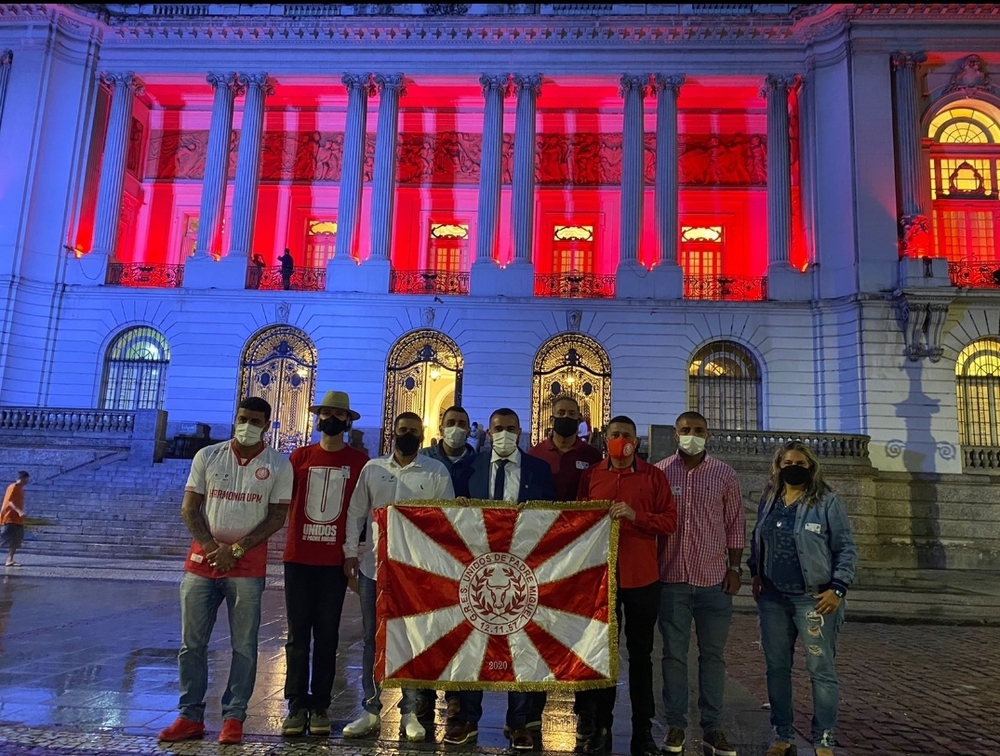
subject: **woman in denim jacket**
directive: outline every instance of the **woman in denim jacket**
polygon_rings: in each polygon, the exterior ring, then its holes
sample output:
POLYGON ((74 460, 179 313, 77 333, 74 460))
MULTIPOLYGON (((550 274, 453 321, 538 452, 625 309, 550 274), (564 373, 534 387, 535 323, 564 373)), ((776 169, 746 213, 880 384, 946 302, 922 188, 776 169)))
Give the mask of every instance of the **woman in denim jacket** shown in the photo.
POLYGON ((833 756, 834 734, 839 702, 839 685, 834 664, 836 638, 844 620, 844 597, 854 577, 858 557, 845 506, 824 481, 817 458, 808 445, 792 440, 778 449, 773 459, 771 473, 759 506, 757 522, 752 535, 748 567, 753 580, 753 595, 758 604, 762 641, 766 661, 768 694, 771 707, 771 721, 778 739, 764 756, 795 756, 791 675, 796 639, 802 638, 812 685, 814 709, 812 733, 816 756, 833 756))

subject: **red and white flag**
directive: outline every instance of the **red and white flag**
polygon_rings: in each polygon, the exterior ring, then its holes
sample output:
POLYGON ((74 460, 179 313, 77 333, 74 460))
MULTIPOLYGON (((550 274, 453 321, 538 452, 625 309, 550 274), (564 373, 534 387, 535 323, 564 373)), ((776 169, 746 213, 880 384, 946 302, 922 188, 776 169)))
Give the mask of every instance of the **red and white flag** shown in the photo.
POLYGON ((376 510, 377 598, 377 644, 376 673, 387 687, 427 687, 435 689, 574 690, 615 685, 618 677, 617 627, 614 610, 618 527, 607 515, 608 502, 563 505, 544 503, 517 508, 492 502, 482 507, 454 505, 428 506, 415 502, 376 510))

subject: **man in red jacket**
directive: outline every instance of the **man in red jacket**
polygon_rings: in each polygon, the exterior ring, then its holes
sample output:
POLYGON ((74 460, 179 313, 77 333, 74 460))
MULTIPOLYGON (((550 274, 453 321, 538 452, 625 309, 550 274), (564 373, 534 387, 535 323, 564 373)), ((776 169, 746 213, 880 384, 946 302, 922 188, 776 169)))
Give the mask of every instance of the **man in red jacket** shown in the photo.
MULTIPOLYGON (((621 628, 623 618, 629 661, 629 683, 632 713, 631 756, 657 756, 660 752, 650 732, 655 706, 651 657, 660 596, 657 538, 669 535, 676 530, 677 513, 666 477, 660 470, 636 456, 638 442, 635 423, 628 416, 617 416, 608 423, 606 438, 608 458, 586 470, 579 486, 579 500, 611 500, 609 516, 619 521, 617 616, 621 628)), ((582 745, 582 752, 589 755, 610 753, 616 687, 578 692, 575 707, 581 719, 593 722, 592 734, 582 745)), ((578 732, 592 729, 581 720, 578 732)))

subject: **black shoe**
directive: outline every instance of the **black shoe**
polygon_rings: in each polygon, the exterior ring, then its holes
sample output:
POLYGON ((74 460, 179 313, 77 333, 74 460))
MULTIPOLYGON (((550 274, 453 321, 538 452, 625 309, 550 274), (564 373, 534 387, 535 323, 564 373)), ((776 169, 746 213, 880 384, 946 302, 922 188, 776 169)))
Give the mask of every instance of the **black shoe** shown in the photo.
POLYGON ((631 756, 661 756, 661 752, 651 734, 647 732, 644 736, 633 740, 630 747, 630 752, 631 756))
POLYGON ((611 749, 611 734, 609 728, 603 727, 596 727, 592 735, 587 739, 582 748, 582 752, 588 756, 603 756, 610 753, 611 749))
POLYGON ((435 700, 423 695, 418 695, 414 712, 418 721, 425 724, 433 721, 435 713, 435 700))
POLYGON ((576 739, 577 747, 581 748, 584 743, 593 735, 596 728, 596 722, 592 714, 579 714, 576 727, 576 739))

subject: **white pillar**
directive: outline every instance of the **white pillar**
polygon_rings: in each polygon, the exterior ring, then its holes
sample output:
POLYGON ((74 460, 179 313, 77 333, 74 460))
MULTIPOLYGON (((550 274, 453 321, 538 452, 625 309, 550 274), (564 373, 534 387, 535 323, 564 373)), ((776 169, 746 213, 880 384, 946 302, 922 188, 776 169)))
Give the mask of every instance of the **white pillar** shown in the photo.
POLYGON ((376 75, 374 79, 380 95, 373 173, 371 211, 371 251, 369 262, 390 260, 396 184, 399 100, 406 88, 402 74, 389 75, 376 75))
POLYGON ((252 75, 240 74, 237 79, 239 86, 246 90, 238 151, 233 202, 231 239, 228 257, 238 260, 245 269, 252 250, 260 176, 265 96, 273 95, 274 89, 266 73, 252 75))
POLYGON ((621 183, 620 192, 620 225, 619 264, 638 263, 642 226, 644 191, 644 119, 643 102, 649 82, 649 76, 622 75, 619 93, 624 99, 621 183))
POLYGON ((890 59, 894 74, 894 84, 897 173, 900 192, 899 230, 903 257, 915 259, 932 256, 930 223, 925 209, 921 187, 921 139, 918 78, 919 66, 927 59, 924 53, 893 52, 890 59))
POLYGON ((135 95, 143 93, 143 83, 132 73, 102 73, 101 80, 112 88, 111 105, 100 176, 92 249, 90 253, 111 258, 116 252, 120 222, 126 158, 135 95))
POLYGON ((203 182, 195 260, 215 259, 221 253, 220 244, 221 227, 225 202, 225 191, 228 178, 229 155, 235 97, 242 92, 235 73, 223 74, 211 73, 206 80, 215 90, 203 182))
POLYGON ((522 76, 516 74, 513 79, 517 96, 514 141, 512 203, 511 220, 515 263, 530 263, 533 243, 533 228, 535 196, 536 103, 542 82, 540 75, 522 76))
POLYGON ((678 266, 679 222, 679 213, 678 110, 679 91, 684 81, 684 76, 674 76, 654 75, 654 89, 657 95, 655 186, 655 203, 656 227, 660 251, 660 266, 678 266))
POLYGON ((2 123, 3 113, 11 67, 13 59, 13 51, 8 49, 0 53, 0 123, 2 123))
POLYGON ((476 241, 476 258, 472 266, 470 277, 470 291, 474 294, 488 296, 500 293, 497 287, 502 276, 494 258, 498 244, 502 182, 502 155, 504 100, 511 92, 510 75, 482 75, 480 79, 485 102, 483 125, 476 241))

